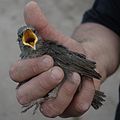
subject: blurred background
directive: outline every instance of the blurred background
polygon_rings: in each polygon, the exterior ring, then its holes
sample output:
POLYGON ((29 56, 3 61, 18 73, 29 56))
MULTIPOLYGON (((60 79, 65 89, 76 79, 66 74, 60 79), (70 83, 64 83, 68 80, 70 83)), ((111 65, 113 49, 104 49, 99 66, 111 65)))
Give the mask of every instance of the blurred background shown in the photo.
MULTIPOLYGON (((15 94, 16 83, 12 82, 9 77, 9 73, 8 73, 10 65, 14 63, 19 57, 20 51, 16 41, 17 40, 17 36, 16 34, 19 27, 24 24, 23 11, 23 9, 25 5, 29 0, 0 0, 0 120, 48 120, 48 118, 46 118, 41 114, 38 111, 35 116, 31 115, 32 111, 26 112, 28 113, 22 114, 20 113, 21 109, 21 107, 18 103, 16 99, 16 92, 15 94)), ((40 6, 43 10, 50 23, 54 25, 54 26, 65 34, 70 36, 75 28, 80 22, 82 18, 83 13, 92 6, 92 4, 94 0, 38 0, 38 2, 40 6)), ((120 69, 118 69, 116 73, 112 76, 102 85, 101 90, 104 91, 107 96, 106 101, 103 107, 96 111, 92 108, 85 114, 80 118, 78 119, 83 120, 113 120, 114 118, 116 108, 118 101, 118 88, 120 81, 120 75, 117 73, 120 73, 120 69)), ((62 120, 62 119, 58 117, 54 120, 62 120)), ((74 118, 71 118, 67 120, 71 120, 74 118)))

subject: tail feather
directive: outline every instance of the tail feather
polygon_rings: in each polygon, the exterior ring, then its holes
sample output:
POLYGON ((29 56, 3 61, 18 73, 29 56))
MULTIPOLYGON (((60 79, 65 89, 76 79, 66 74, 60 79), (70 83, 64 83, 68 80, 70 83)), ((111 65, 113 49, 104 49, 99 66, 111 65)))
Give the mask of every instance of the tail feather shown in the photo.
POLYGON ((93 100, 91 105, 92 105, 94 109, 97 109, 103 105, 103 103, 101 103, 105 101, 104 97, 105 99, 106 96, 103 92, 96 90, 95 93, 93 100))

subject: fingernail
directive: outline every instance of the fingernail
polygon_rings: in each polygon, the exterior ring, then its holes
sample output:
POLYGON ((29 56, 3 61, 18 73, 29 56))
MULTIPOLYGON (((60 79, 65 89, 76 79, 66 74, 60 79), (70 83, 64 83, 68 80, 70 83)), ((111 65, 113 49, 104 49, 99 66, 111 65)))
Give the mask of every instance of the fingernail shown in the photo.
POLYGON ((74 72, 73 74, 73 78, 76 79, 80 79, 80 75, 78 73, 74 72))
POLYGON ((51 57, 49 56, 44 56, 43 61, 44 64, 53 64, 53 61, 51 57))
POLYGON ((78 73, 74 72, 72 78, 73 81, 78 84, 79 82, 80 84, 80 79, 81 81, 80 76, 78 73))
POLYGON ((54 67, 51 72, 51 76, 53 79, 60 80, 60 82, 63 78, 64 74, 61 68, 57 67, 54 67))

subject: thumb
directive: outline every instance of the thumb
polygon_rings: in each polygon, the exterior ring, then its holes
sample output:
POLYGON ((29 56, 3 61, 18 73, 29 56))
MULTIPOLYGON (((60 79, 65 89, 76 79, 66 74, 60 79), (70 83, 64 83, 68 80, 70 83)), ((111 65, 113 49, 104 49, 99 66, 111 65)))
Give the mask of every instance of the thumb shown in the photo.
POLYGON ((77 44, 79 43, 77 42, 71 38, 57 31, 53 26, 49 24, 47 20, 42 11, 36 2, 32 1, 30 2, 25 6, 24 13, 24 17, 26 24, 33 25, 31 26, 35 27, 43 39, 47 39, 51 40, 56 41, 61 44, 67 47, 72 50, 77 52, 82 51, 83 51, 83 48, 79 46, 81 45, 77 44))
POLYGON ((42 38, 47 39, 49 39, 57 41, 61 43, 63 43, 67 41, 69 40, 67 39, 71 39, 69 37, 65 37, 65 36, 54 29, 54 27, 49 24, 47 20, 42 11, 36 2, 32 1, 30 2, 25 6, 24 13, 24 17, 26 24, 27 24, 31 25, 37 29, 40 34, 42 38))

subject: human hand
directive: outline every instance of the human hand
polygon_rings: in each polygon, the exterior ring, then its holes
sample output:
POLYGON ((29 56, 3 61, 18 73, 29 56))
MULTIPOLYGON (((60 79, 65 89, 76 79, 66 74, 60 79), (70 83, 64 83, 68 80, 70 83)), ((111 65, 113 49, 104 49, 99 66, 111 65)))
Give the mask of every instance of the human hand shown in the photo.
MULTIPOLYGON (((29 81, 22 85, 17 91, 17 98, 19 102, 19 103, 23 105, 42 97, 45 95, 62 81, 64 74, 62 69, 58 67, 53 67, 54 62, 52 58, 49 56, 45 55, 44 57, 25 60, 19 60, 16 64, 11 67, 10 71, 10 75, 13 80, 17 82, 20 82, 29 80, 29 81), (47 58, 47 60, 44 59, 47 58)), ((51 117, 61 116, 62 117, 68 117, 79 116, 85 113, 89 108, 93 99, 96 85, 94 87, 94 81, 89 78, 85 77, 82 78, 76 73, 74 73, 70 80, 64 82, 64 83, 61 87, 58 93, 58 96, 54 99, 49 99, 47 100, 42 104, 40 109, 42 113, 46 116, 51 117), (80 89, 78 94, 77 92, 76 94, 77 89, 80 89), (82 80, 83 81, 81 84, 81 78, 82 80), (81 86, 83 87, 78 87, 81 86)), ((55 30, 47 21, 41 10, 35 2, 31 2, 26 5, 25 10, 25 18, 26 24, 30 24, 31 25, 37 29, 42 38, 56 41, 61 44, 72 50, 77 52, 86 54, 88 57, 92 58, 92 56, 86 52, 82 44, 79 43, 73 39, 70 38, 55 30)), ((101 82, 97 83, 98 88, 100 84, 100 83, 101 82)), ((97 67, 98 72, 99 71, 99 67, 97 67)))

